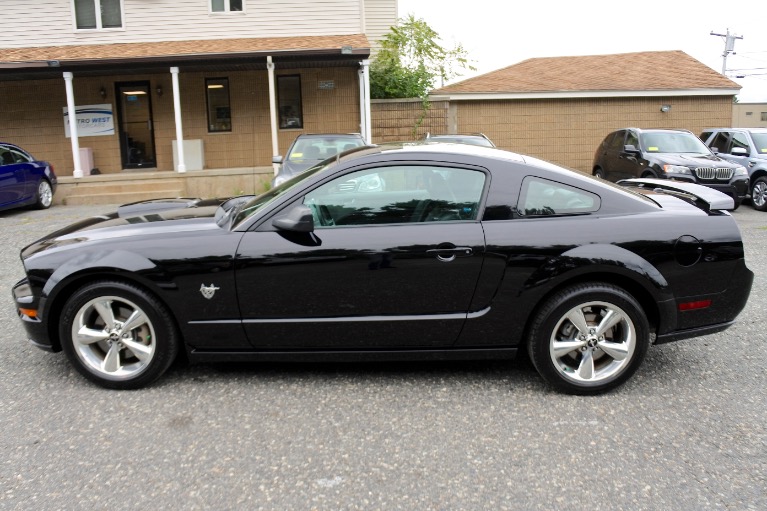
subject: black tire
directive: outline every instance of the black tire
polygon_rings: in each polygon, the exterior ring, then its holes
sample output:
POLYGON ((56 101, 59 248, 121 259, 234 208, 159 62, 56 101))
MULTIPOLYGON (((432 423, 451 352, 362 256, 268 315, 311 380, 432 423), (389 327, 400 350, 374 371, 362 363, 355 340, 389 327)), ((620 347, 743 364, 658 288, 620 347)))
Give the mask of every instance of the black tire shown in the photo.
POLYGON ((647 170, 649 171, 645 171, 642 175, 641 178, 648 178, 653 179, 657 178, 657 177, 654 172, 647 170))
POLYGON ((751 194, 751 202, 753 208, 759 211, 767 211, 767 177, 758 177, 755 181, 752 187, 751 194))
POLYGON ((602 168, 600 167, 596 167, 593 171, 593 176, 603 179, 607 179, 605 177, 605 174, 602 168))
POLYGON ((604 283, 590 283, 572 286, 557 293, 545 302, 536 315, 531 326, 528 339, 528 352, 533 364, 541 376, 554 387, 565 393, 584 395, 601 393, 618 387, 631 377, 641 364, 650 343, 649 325, 640 305, 633 297, 619 287, 604 283), (600 322, 606 327, 603 332, 599 332, 600 322), (602 321, 609 315, 608 321, 602 321))
POLYGON ((74 292, 64 306, 59 329, 62 348, 74 366, 83 376, 102 387, 124 390, 141 388, 155 381, 165 372, 177 356, 180 343, 173 319, 165 306, 154 296, 135 285, 112 281, 98 281, 86 285, 74 292))
POLYGON ((38 184, 37 189, 35 193, 35 200, 34 207, 37 209, 48 209, 52 204, 53 197, 53 193, 52 188, 49 182, 45 179, 41 179, 38 184))

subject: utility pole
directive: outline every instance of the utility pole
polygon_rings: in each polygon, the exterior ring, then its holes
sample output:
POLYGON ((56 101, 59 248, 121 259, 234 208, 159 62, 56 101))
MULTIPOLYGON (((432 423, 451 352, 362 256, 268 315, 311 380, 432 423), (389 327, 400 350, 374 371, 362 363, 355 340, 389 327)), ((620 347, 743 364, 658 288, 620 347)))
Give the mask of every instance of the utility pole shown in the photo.
POLYGON ((725 49, 722 56, 723 60, 722 74, 726 76, 726 66, 727 58, 730 53, 735 54, 734 49, 735 39, 743 39, 743 36, 737 36, 730 33, 728 27, 726 34, 722 34, 714 33, 712 30, 710 34, 711 35, 717 36, 725 38, 725 49))

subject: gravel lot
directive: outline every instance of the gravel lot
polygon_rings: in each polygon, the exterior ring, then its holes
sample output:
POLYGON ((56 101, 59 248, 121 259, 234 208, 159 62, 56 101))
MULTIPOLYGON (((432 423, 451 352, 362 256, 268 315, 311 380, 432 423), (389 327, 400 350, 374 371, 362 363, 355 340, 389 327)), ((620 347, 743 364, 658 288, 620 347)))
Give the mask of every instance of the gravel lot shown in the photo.
POLYGON ((734 213, 744 235, 749 267, 757 274, 750 301, 735 327, 721 334, 654 347, 636 377, 618 391, 598 397, 559 396, 544 385, 527 361, 499 362, 338 365, 234 364, 174 368, 152 388, 133 392, 104 391, 80 378, 61 354, 48 354, 27 344, 10 297, 10 288, 22 275, 18 249, 40 235, 87 215, 108 211, 111 207, 57 207, 47 211, 0 212, 2 272, 0 354, 0 509, 211 509, 338 510, 587 509, 634 510, 767 509, 767 393, 764 293, 767 263, 767 215, 745 206, 734 213))

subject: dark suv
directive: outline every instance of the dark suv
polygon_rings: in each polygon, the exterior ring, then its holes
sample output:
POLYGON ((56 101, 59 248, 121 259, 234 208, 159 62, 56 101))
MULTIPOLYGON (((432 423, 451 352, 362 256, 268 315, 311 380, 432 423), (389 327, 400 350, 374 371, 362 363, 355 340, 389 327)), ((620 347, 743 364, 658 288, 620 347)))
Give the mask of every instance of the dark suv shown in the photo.
POLYGON ((767 128, 718 128, 705 130, 700 136, 701 140, 718 156, 729 161, 746 167, 749 174, 752 206, 759 211, 767 211, 767 128))
POLYGON ((609 134, 600 145, 595 154, 593 168, 593 175, 612 181, 640 177, 665 178, 696 183, 716 189, 734 198, 736 208, 748 195, 749 189, 748 173, 745 167, 727 161, 715 155, 691 132, 686 130, 625 128, 609 134))

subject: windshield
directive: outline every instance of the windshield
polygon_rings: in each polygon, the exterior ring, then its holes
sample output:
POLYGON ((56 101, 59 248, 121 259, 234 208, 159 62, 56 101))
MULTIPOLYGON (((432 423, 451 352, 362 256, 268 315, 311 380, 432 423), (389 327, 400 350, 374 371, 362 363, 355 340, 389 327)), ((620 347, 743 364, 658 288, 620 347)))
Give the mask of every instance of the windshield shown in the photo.
POLYGON ((767 154, 767 133, 762 133, 752 132, 751 134, 756 147, 757 154, 767 154))
POLYGON ((646 132, 641 135, 641 140, 642 148, 645 152, 654 153, 684 153, 709 154, 710 150, 696 136, 691 133, 683 132, 662 132, 646 132))
POLYGON ((314 163, 322 161, 339 153, 364 145, 364 141, 360 138, 344 137, 330 137, 322 137, 300 138, 295 143, 287 157, 287 161, 298 163, 314 163))
POLYGON ((286 192, 304 180, 336 163, 336 158, 335 156, 318 164, 306 171, 295 176, 281 184, 256 197, 245 203, 238 211, 233 221, 233 226, 237 225, 286 192))

